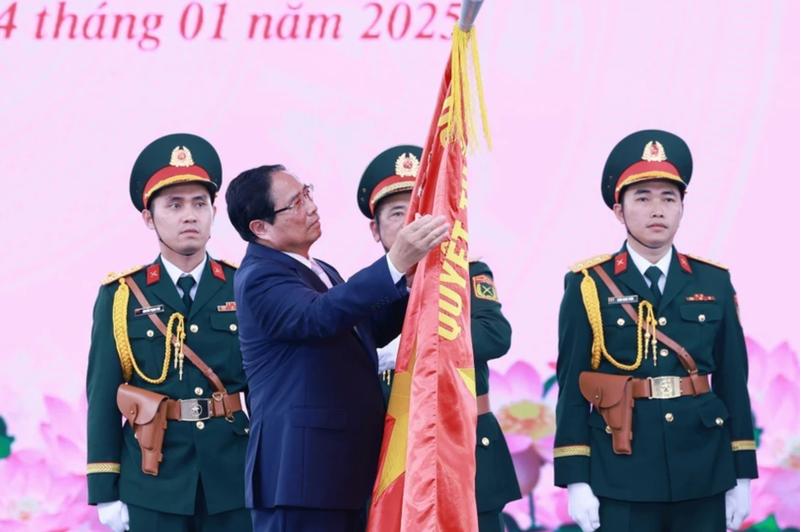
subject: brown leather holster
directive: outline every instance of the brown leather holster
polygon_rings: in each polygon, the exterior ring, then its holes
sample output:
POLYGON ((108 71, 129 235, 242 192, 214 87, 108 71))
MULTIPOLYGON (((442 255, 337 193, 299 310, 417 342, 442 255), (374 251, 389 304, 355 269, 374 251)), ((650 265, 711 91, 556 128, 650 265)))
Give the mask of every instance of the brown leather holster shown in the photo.
POLYGON ((164 437, 167 426, 167 396, 129 385, 123 384, 118 388, 117 397, 117 404, 120 411, 130 424, 139 443, 142 453, 142 470, 146 474, 158 476, 159 465, 163 458, 162 451, 164 437))
MULTIPOLYGON (((602 416, 611 432, 613 449, 616 454, 632 454, 631 441, 633 437, 632 426, 634 399, 654 397, 650 379, 636 379, 631 376, 603 374, 590 371, 580 373, 579 386, 583 397, 592 404, 602 416)), ((710 391, 707 376, 699 374, 695 361, 685 348, 658 330, 656 334, 656 339, 671 348, 678 356, 679 360, 688 373, 688 379, 680 379, 679 387, 681 395, 699 395, 710 391)), ((622 293, 607 273, 599 265, 592 268, 616 298, 622 297, 622 293)), ((621 306, 634 322, 638 324, 638 314, 630 304, 626 303, 621 306)))
POLYGON ((632 376, 603 374, 589 371, 580 373, 579 380, 580 390, 585 399, 591 403, 605 421, 611 432, 613 449, 616 454, 632 455, 631 441, 633 437, 632 430, 632 417, 634 404, 632 376))
MULTIPOLYGON (((163 442, 168 420, 189 420, 182 416, 180 401, 171 399, 163 395, 123 383, 117 390, 117 404, 122 414, 129 422, 140 445, 142 452, 142 468, 144 473, 156 476, 163 458, 162 451, 163 442)), ((233 413, 242 410, 239 395, 230 396, 217 375, 189 346, 184 344, 183 351, 185 355, 205 376, 215 390, 211 400, 205 399, 209 405, 208 417, 224 417, 230 422, 234 421, 233 413)), ((126 277, 125 281, 142 307, 146 308, 151 306, 139 287, 131 277, 126 277)), ((166 336, 166 325, 154 314, 147 315, 159 331, 166 336)))

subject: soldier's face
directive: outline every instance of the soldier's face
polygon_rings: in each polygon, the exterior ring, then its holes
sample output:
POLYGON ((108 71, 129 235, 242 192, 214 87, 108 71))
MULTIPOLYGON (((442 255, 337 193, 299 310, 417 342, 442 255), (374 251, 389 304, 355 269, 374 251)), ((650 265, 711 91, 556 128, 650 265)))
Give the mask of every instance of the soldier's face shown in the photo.
POLYGON ((158 235, 170 248, 183 254, 193 254, 204 249, 206 244, 210 237, 211 227, 217 210, 212 204, 208 189, 202 185, 191 183, 183 185, 175 185, 166 189, 150 202, 148 210, 143 211, 143 218, 147 226, 152 230, 157 231, 158 235))
POLYGON ((614 204, 614 212, 621 223, 625 224, 633 235, 649 247, 656 248, 671 245, 683 217, 683 204, 678 186, 668 181, 660 180, 640 182, 632 185, 625 190, 623 204, 614 204))
POLYGON ((260 223, 255 227, 251 222, 251 230, 271 247, 278 250, 291 252, 306 256, 311 245, 320 238, 322 231, 317 207, 313 200, 303 195, 305 186, 299 179, 289 172, 281 171, 272 174, 271 194, 276 211, 291 206, 292 208, 277 213, 272 224, 260 223))
POLYGON ((683 212, 683 206, 678 186, 665 180, 653 180, 630 185, 624 192, 624 204, 616 204, 613 209, 619 221, 627 226, 628 230, 639 240, 651 248, 656 248, 671 245, 680 224, 683 212))
POLYGON ((370 222, 370 227, 374 238, 376 242, 381 242, 387 252, 394 244, 398 234, 404 225, 409 204, 411 197, 411 192, 400 193, 394 194, 381 201, 378 208, 377 224, 375 220, 370 222))

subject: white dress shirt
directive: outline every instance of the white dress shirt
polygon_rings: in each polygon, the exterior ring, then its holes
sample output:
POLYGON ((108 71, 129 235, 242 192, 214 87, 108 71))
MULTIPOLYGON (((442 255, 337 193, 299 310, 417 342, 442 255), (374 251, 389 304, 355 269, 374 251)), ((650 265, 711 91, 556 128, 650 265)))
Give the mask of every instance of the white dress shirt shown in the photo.
MULTIPOLYGON (((285 254, 291 257, 307 267, 316 273, 327 287, 332 287, 332 284, 328 276, 320 266, 320 272, 316 272, 314 267, 311 261, 314 259, 310 259, 298 254, 290 252, 282 251, 285 254)), ((397 284, 402 278, 404 274, 398 271, 389 258, 387 253, 386 258, 387 264, 394 284, 397 284)))
POLYGON ((183 297, 183 290, 178 286, 177 282, 181 277, 190 276, 194 278, 195 282, 190 291, 190 296, 192 300, 194 300, 207 260, 207 256, 205 256, 202 262, 194 269, 188 273, 184 272, 178 267, 170 262, 162 255, 161 260, 169 276, 176 288, 181 298, 183 297))
POLYGON ((626 247, 630 257, 642 275, 648 287, 650 287, 651 281, 644 275, 648 268, 654 265, 660 269, 662 274, 658 282, 658 286, 661 294, 663 294, 672 257, 672 249, 655 264, 653 264, 648 260, 643 257, 626 244, 626 247))

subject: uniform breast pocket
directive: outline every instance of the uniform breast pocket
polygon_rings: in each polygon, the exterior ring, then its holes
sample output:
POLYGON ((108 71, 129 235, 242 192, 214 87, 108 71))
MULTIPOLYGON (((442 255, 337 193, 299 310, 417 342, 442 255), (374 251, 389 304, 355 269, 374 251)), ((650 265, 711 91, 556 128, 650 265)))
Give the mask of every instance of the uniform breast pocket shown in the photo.
POLYGON ((636 322, 619 306, 615 305, 601 309, 605 347, 614 358, 621 363, 626 364, 631 364, 636 360, 637 354, 637 335, 636 322))
POLYGON ((139 368, 150 378, 158 378, 162 370, 165 353, 165 337, 152 322, 148 317, 142 317, 128 321, 127 327, 133 355, 139 368))
POLYGON ((237 380, 244 380, 241 355, 239 347, 238 327, 235 312, 224 312, 226 313, 212 314, 210 317, 210 329, 214 333, 211 337, 203 339, 207 346, 212 348, 214 352, 219 354, 228 358, 228 369, 230 378, 237 380))
POLYGON ((685 304, 680 307, 680 314, 683 322, 687 329, 687 336, 701 342, 702 347, 710 349, 713 345, 722 317, 722 310, 718 304, 709 302, 703 303, 695 303, 685 304))

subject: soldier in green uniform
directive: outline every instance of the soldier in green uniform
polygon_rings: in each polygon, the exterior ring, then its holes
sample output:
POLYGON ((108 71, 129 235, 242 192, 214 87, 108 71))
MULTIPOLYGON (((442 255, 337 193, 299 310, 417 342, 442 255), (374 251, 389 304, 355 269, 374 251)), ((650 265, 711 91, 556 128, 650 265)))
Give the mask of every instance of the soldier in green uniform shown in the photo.
POLYGON ((240 353, 233 290, 234 264, 212 259, 205 249, 216 212, 213 204, 222 181, 221 164, 215 149, 204 139, 190 134, 173 134, 158 139, 144 149, 133 166, 130 182, 130 197, 159 242, 160 254, 153 263, 110 275, 103 281, 94 309, 87 379, 88 413, 88 474, 89 504, 97 505, 100 521, 115 532, 252 531, 250 512, 244 508, 244 461, 248 438, 248 421, 239 398, 246 385, 240 353), (192 362, 189 349, 199 358, 203 372, 192 362))
MULTIPOLYGON (((476 461, 476 498, 480 532, 499 532, 505 529, 500 515, 505 504, 521 497, 518 483, 509 451, 497 420, 491 411, 489 401, 489 374, 488 361, 501 357, 509 351, 511 340, 511 326, 503 315, 491 271, 485 263, 471 260, 469 270, 472 286, 471 309, 471 323, 478 407, 476 461)), ((363 174, 358 189, 357 199, 360 210, 369 219, 373 237, 388 251, 394 243, 398 232, 404 225, 413 187, 419 169, 422 148, 411 145, 402 145, 385 150, 373 160, 363 174)), ((388 402, 400 337, 379 351, 379 371, 385 398, 388 402)))
POLYGON ((569 513, 584 532, 600 529, 604 532, 722 532, 727 528, 738 529, 749 512, 749 479, 757 478, 754 432, 747 386, 747 356, 736 296, 727 268, 714 262, 678 252, 672 244, 683 214, 683 199, 692 174, 692 158, 688 147, 681 138, 664 131, 650 130, 630 134, 612 150, 602 175, 602 196, 628 234, 621 251, 576 263, 566 277, 559 319, 557 432, 555 438, 555 484, 569 489, 569 513))

